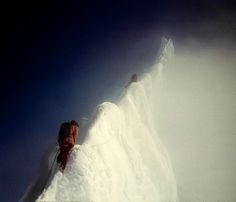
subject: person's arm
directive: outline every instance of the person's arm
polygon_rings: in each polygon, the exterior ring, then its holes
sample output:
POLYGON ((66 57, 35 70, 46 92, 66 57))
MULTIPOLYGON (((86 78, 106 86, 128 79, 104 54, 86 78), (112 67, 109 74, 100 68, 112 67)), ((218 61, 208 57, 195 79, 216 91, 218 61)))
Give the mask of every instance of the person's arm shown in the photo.
POLYGON ((72 148, 73 147, 75 143, 74 138, 72 135, 68 136, 64 141, 64 146, 68 148, 72 148))
POLYGON ((71 148, 76 144, 76 141, 78 133, 78 127, 76 126, 72 126, 70 129, 70 133, 66 139, 65 140, 66 145, 71 148))

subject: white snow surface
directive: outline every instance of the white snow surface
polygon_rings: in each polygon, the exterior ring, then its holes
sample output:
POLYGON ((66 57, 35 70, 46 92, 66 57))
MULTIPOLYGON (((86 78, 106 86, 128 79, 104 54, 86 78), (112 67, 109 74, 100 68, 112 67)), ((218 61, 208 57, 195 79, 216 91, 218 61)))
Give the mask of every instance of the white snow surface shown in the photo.
MULTIPOLYGON (((94 115, 90 121, 90 125, 83 145, 76 145, 72 150, 64 173, 57 171, 46 187, 36 201, 71 201, 120 202, 133 201, 138 202, 145 201, 152 202, 177 201, 177 187, 170 159, 168 154, 158 135, 153 119, 153 99, 158 90, 161 90, 162 76, 162 69, 168 67, 168 62, 172 56, 174 50, 173 45, 171 40, 163 40, 161 50, 156 64, 146 73, 140 77, 138 82, 134 83, 127 87, 116 104, 108 102, 105 102, 96 107, 94 115)), ((50 163, 56 154, 52 153, 50 163)))

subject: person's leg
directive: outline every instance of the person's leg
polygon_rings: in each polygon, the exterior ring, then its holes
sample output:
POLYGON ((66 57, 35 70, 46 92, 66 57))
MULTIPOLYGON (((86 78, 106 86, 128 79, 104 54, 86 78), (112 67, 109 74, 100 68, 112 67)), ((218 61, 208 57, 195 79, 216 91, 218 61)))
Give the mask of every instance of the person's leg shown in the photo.
POLYGON ((71 148, 66 148, 62 147, 61 149, 60 147, 60 154, 58 155, 57 162, 59 163, 60 169, 64 170, 65 169, 68 158, 69 153, 70 149, 71 148))

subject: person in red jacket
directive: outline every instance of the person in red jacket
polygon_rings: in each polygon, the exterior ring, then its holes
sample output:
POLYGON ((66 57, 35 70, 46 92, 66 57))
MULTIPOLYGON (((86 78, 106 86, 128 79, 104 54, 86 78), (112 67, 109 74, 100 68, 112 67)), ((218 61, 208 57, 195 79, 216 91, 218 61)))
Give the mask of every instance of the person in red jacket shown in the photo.
POLYGON ((57 158, 57 162, 59 165, 59 169, 63 172, 66 166, 70 150, 73 148, 76 143, 77 137, 79 133, 79 126, 77 122, 73 120, 70 122, 66 122, 61 124, 58 137, 58 141, 60 149, 60 152, 57 158))

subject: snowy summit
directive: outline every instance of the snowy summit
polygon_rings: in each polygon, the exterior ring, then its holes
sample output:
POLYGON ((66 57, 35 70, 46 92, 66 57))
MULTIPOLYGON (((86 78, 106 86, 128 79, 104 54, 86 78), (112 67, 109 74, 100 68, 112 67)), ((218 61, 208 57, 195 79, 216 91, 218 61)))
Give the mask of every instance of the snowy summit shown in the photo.
MULTIPOLYGON (((80 145, 76 145, 71 151, 67 165, 63 174, 58 170, 55 165, 51 173, 49 169, 50 174, 49 179, 41 194, 37 197, 36 201, 82 201, 105 202, 124 202, 129 201, 142 202, 158 202, 169 201, 173 202, 177 201, 177 187, 170 159, 168 154, 158 135, 156 125, 154 120, 155 110, 153 110, 155 99, 161 89, 162 81, 162 69, 167 67, 173 53, 173 44, 171 40, 163 39, 159 57, 155 65, 151 67, 149 72, 140 76, 137 81, 133 82, 127 87, 117 103, 105 102, 97 106, 94 114, 89 123, 89 127, 87 132, 85 141, 80 145)), ((24 201, 30 201, 32 194, 34 183, 29 187, 21 200, 24 201)), ((49 165, 52 165, 56 155, 56 148, 49 158, 49 165)))

